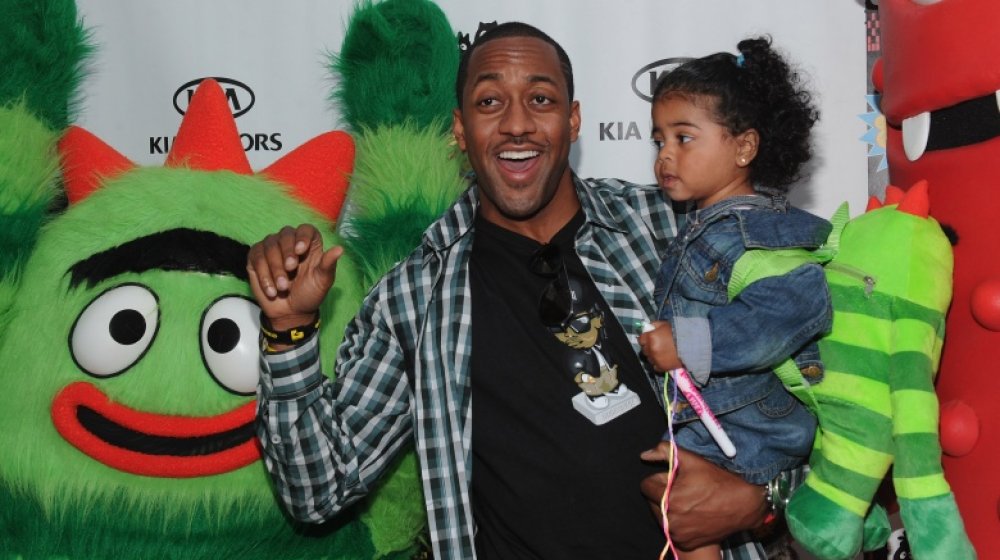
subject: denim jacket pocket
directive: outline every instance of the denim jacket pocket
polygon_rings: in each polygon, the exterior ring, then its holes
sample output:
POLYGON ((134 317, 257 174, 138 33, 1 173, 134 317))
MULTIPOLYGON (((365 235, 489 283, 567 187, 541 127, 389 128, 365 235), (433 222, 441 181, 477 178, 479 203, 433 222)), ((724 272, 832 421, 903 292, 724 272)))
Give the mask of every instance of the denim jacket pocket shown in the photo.
POLYGON ((765 416, 772 419, 782 418, 790 414, 796 407, 798 403, 797 399, 787 391, 782 389, 775 389, 769 393, 766 397, 758 401, 756 405, 760 412, 765 416))
POLYGON ((731 259, 709 244, 697 239, 688 249, 686 257, 681 266, 675 286, 681 296, 690 301, 705 303, 712 306, 722 305, 728 302, 728 281, 731 275, 731 259))
MULTIPOLYGON (((712 377, 708 384, 701 389, 701 395, 715 415, 719 416, 755 403, 765 399, 774 392, 785 392, 779 380, 772 372, 760 372, 754 374, 712 377)), ((681 423, 697 420, 697 416, 690 406, 682 406, 675 418, 675 422, 681 423)), ((686 401, 681 395, 680 400, 686 405, 686 401)), ((669 390, 673 389, 672 384, 669 390)))

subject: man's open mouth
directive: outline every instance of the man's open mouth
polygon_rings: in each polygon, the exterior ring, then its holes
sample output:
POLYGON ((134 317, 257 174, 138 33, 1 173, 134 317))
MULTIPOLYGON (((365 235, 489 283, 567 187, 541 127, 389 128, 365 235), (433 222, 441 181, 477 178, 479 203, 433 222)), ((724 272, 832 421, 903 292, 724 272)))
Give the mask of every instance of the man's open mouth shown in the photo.
POLYGON ((535 150, 517 151, 509 150, 498 153, 498 158, 502 167, 506 170, 517 173, 525 171, 531 167, 541 152, 535 150))

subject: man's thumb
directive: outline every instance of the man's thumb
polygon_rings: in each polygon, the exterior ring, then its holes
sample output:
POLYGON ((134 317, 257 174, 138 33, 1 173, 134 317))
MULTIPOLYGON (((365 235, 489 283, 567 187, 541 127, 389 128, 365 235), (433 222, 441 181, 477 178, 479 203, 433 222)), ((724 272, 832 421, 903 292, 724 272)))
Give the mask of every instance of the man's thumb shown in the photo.
POLYGON ((325 275, 331 277, 335 274, 336 264, 343 253, 343 248, 340 246, 335 246, 323 253, 319 265, 320 271, 325 275))
POLYGON ((640 458, 645 461, 654 462, 665 462, 669 461, 670 457, 669 444, 663 445, 641 452, 640 458))

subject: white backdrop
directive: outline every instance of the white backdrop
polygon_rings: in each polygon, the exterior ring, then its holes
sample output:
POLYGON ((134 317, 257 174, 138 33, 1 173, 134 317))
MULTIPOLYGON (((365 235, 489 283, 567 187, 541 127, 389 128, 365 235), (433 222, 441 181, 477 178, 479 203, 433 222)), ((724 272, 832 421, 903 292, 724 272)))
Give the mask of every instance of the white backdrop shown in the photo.
MULTIPOLYGON (((855 215, 862 211, 869 190, 864 123, 858 116, 868 110, 865 99, 867 81, 863 3, 853 0, 826 0, 815 2, 720 0, 510 0, 500 3, 463 0, 437 0, 456 31, 474 33, 480 21, 520 20, 540 27, 563 45, 572 59, 583 118, 582 134, 572 153, 574 166, 582 176, 614 176, 640 182, 652 182, 649 103, 639 95, 649 92, 650 71, 663 70, 662 60, 699 56, 722 50, 734 52, 737 41, 752 34, 768 33, 808 77, 823 114, 816 132, 817 154, 812 177, 792 193, 796 204, 828 217, 840 202, 848 200, 855 215)), ((280 3, 266 0, 172 0, 168 2, 117 0, 78 0, 81 13, 100 48, 85 81, 78 122, 140 165, 161 165, 178 126, 187 95, 182 85, 205 76, 227 78, 234 112, 245 111, 237 119, 252 166, 258 170, 318 133, 340 126, 337 109, 328 99, 334 79, 327 70, 327 53, 338 50, 354 0, 298 0, 280 3)))

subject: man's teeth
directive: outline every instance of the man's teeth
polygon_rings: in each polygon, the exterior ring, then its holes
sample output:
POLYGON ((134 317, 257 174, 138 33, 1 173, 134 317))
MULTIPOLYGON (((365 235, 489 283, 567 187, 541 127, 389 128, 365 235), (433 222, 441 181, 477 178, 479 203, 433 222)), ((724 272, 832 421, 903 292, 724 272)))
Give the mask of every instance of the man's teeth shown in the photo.
POLYGON ((500 153, 498 157, 502 159, 515 160, 524 160, 539 156, 539 151, 505 151, 500 153))

